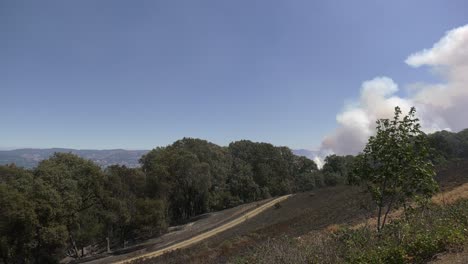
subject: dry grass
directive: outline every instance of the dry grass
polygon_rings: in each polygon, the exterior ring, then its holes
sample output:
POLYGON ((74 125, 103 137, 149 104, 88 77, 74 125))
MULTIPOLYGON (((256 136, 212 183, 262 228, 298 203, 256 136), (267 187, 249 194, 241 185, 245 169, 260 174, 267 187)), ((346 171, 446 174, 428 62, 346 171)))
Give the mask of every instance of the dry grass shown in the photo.
POLYGON ((463 250, 459 252, 451 252, 437 255, 433 261, 429 262, 431 264, 464 264, 468 263, 468 245, 465 245, 464 250, 463 250))
MULTIPOLYGON (((438 205, 449 205, 463 199, 468 199, 468 183, 464 184, 447 191, 443 191, 437 194, 431 198, 432 202, 438 205)), ((354 229, 360 228, 365 226, 372 227, 377 227, 377 217, 370 217, 364 221, 357 224, 350 228, 354 229)), ((388 218, 388 222, 391 222, 393 220, 398 219, 402 216, 404 212, 402 208, 397 209, 389 213, 388 218)))
POLYGON ((336 224, 332 224, 332 225, 327 226, 324 230, 329 233, 335 233, 340 230, 340 226, 336 224))
POLYGON ((457 201, 461 199, 468 199, 468 183, 465 183, 460 186, 456 187, 451 190, 444 192, 439 193, 437 194, 432 198, 432 202, 433 202, 440 205, 448 204, 452 204, 457 201))

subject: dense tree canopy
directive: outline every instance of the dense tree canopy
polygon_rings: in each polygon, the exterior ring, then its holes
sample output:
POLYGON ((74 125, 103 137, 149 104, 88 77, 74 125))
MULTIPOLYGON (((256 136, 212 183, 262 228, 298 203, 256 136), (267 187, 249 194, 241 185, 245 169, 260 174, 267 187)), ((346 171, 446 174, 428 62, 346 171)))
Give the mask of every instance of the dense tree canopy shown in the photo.
POLYGON ((55 263, 64 256, 81 257, 95 245, 104 247, 107 237, 110 241, 111 248, 121 247, 126 241, 145 238, 160 234, 165 231, 168 225, 182 223, 196 215, 295 191, 306 191, 322 185, 323 180, 314 162, 304 157, 295 156, 287 147, 276 147, 270 144, 247 141, 234 142, 227 147, 222 147, 200 139, 184 138, 168 146, 155 148, 141 158, 141 169, 115 165, 103 169, 92 162, 68 153, 57 153, 42 162, 33 170, 26 170, 12 165, 0 167, 0 257, 4 263, 55 263))
POLYGON ((443 163, 449 160, 458 159, 468 159, 468 128, 457 133, 446 131, 441 131, 433 133, 428 136, 429 143, 433 150, 431 154, 431 158, 434 163, 438 164, 443 163))
POLYGON ((322 169, 322 171, 324 178, 325 185, 329 186, 333 186, 338 184, 342 184, 346 183, 348 176, 353 169, 354 161, 354 156, 349 155, 345 156, 330 155, 325 158, 325 163, 322 169))

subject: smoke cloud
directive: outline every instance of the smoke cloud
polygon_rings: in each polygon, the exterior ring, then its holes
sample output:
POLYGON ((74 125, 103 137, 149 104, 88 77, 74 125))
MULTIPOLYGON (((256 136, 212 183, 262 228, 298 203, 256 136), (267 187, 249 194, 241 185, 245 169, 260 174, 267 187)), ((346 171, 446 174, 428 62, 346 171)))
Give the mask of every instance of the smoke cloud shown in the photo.
POLYGON ((352 104, 345 106, 344 110, 336 116, 338 126, 335 131, 325 137, 320 147, 320 153, 334 153, 340 155, 355 154, 362 150, 370 136, 375 133, 375 120, 382 118, 392 118, 395 106, 401 106, 403 113, 408 112, 411 106, 415 106, 424 132, 434 132, 440 130, 447 130, 458 131, 468 126, 468 25, 466 25, 446 32, 445 36, 430 48, 412 54, 405 60, 406 64, 412 67, 428 67, 432 74, 437 74, 441 78, 441 83, 416 83, 410 85, 406 96, 402 97, 395 95, 400 88, 391 78, 383 76, 363 82, 359 99, 352 104))

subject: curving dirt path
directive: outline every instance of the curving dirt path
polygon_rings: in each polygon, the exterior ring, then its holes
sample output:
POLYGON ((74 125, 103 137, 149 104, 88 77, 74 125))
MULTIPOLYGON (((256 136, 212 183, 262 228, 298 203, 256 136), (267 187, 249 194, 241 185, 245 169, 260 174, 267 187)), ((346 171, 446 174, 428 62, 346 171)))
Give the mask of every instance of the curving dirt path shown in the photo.
POLYGON ((236 218, 220 226, 201 234, 195 236, 191 238, 177 243, 162 249, 161 249, 141 255, 123 260, 112 262, 118 264, 130 263, 134 261, 157 257, 171 251, 187 247, 206 239, 226 230, 240 224, 249 219, 259 214, 278 203, 290 197, 292 195, 285 195, 272 200, 271 201, 260 206, 236 218))

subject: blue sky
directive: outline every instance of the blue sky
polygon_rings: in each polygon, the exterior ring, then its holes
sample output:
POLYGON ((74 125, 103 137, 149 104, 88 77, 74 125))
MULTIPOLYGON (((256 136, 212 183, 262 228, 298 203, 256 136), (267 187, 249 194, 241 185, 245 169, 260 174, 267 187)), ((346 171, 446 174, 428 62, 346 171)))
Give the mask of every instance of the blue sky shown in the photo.
POLYGON ((430 81, 434 78, 426 70, 410 68, 403 62, 409 54, 432 46, 446 31, 468 23, 468 1, 295 1, 219 1, 115 1, 16 1, 2 0, 0 4, 0 148, 37 147, 62 147, 104 149, 113 148, 146 149, 169 144, 182 137, 198 137, 223 145, 235 140, 244 139, 269 142, 294 148, 313 148, 319 145, 323 137, 336 127, 335 117, 347 101, 357 97, 362 82, 377 76, 390 76, 401 85, 419 81, 430 81))

